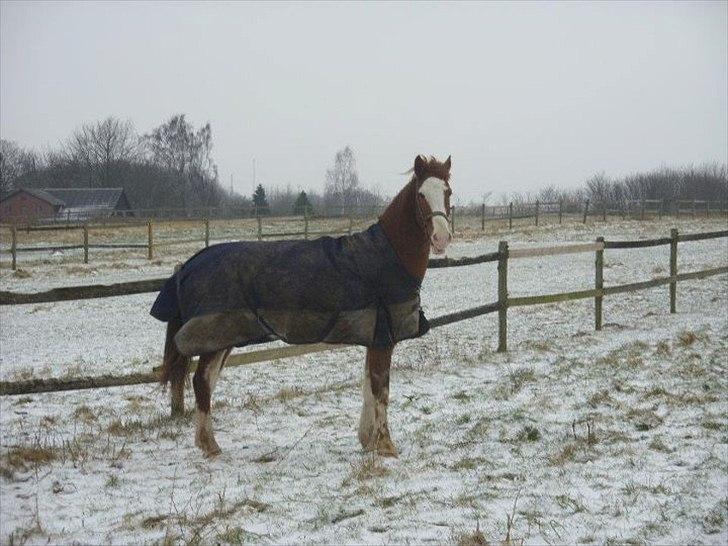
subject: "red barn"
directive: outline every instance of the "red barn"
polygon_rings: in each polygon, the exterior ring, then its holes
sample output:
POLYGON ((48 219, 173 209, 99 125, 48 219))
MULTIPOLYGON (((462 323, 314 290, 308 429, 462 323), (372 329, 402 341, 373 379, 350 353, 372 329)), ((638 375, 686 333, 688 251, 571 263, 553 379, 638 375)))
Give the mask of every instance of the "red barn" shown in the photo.
POLYGON ((20 188, 11 192, 0 200, 0 221, 14 223, 31 223, 40 219, 55 217, 64 205, 63 201, 40 189, 20 188))
POLYGON ((114 216, 134 216, 130 204, 122 188, 48 188, 44 189, 20 188, 0 199, 0 221, 19 224, 28 224, 44 220, 88 221, 94 218, 114 216))

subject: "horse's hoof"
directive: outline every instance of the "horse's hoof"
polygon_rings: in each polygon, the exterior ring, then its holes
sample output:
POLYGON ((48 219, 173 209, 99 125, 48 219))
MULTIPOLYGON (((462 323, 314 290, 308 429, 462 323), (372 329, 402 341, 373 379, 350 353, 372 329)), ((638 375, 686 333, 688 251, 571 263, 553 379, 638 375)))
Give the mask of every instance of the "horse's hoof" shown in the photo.
POLYGON ((219 455, 221 452, 221 450, 215 439, 209 434, 203 433, 196 434, 195 439, 195 443, 196 447, 200 448, 203 452, 206 457, 213 457, 219 455))
POLYGON ((399 454, 397 449, 393 443, 390 438, 381 438, 379 441, 376 449, 379 456, 397 458, 399 454))
POLYGON ((210 438, 203 438, 198 446, 203 452, 205 457, 214 457, 221 454, 221 450, 219 446, 214 439, 210 438))
POLYGON ((215 447, 211 449, 204 449, 204 456, 207 458, 213 458, 221 454, 222 452, 220 448, 216 446, 217 447, 215 447))

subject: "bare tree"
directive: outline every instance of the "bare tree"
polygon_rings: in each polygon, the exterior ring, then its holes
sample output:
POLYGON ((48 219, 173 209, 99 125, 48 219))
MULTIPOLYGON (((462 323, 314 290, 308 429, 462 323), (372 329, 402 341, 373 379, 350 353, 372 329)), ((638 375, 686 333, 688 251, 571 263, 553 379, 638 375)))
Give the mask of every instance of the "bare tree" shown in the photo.
POLYGON ((338 209, 343 214, 352 210, 357 204, 357 192, 359 185, 359 178, 356 166, 356 161, 352 148, 348 145, 344 148, 336 153, 334 161, 334 166, 326 172, 325 202, 328 209, 338 209))
POLYGON ((34 151, 23 149, 16 142, 0 139, 0 195, 5 194, 15 189, 16 182, 23 178, 34 174, 41 167, 39 157, 34 151))
POLYGON ((20 176, 20 156, 21 150, 15 142, 4 140, 0 140, 0 195, 3 195, 13 190, 15 181, 20 176))
POLYGON ((109 187, 115 183, 115 171, 120 164, 132 162, 138 159, 141 152, 140 141, 130 121, 123 121, 110 117, 102 121, 84 124, 74 132, 66 144, 66 151, 69 161, 82 165, 87 172, 89 186, 109 187))
POLYGON ((195 202, 208 206, 218 198, 217 168, 211 158, 212 142, 211 127, 209 123, 197 130, 185 120, 185 114, 174 116, 144 137, 154 163, 176 173, 178 188, 183 207, 189 209, 195 202))

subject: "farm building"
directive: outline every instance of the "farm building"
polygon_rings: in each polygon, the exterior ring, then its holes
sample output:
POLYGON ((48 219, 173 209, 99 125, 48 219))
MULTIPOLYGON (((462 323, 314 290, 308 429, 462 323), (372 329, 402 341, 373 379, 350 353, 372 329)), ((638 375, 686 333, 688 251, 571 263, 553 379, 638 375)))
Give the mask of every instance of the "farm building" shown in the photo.
POLYGON ((98 217, 119 216, 133 216, 129 202, 122 188, 48 188, 42 189, 20 188, 11 192, 0 201, 0 220, 7 222, 20 223, 30 223, 41 220, 85 220, 98 217))
POLYGON ((0 219, 4 222, 12 222, 16 223, 36 221, 40 219, 53 218, 58 215, 64 204, 60 199, 43 190, 27 188, 20 188, 9 193, 0 200, 0 219))

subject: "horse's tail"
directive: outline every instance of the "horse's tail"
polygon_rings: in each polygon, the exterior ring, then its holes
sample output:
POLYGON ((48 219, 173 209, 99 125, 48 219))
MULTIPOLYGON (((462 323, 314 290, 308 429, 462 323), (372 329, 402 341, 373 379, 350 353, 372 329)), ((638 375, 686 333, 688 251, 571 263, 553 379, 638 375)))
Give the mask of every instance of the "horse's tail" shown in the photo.
POLYGON ((181 318, 176 317, 167 323, 166 337, 162 367, 161 366, 160 382, 164 385, 171 381, 173 385, 182 383, 185 379, 192 359, 180 353, 174 340, 175 335, 179 331, 183 324, 181 318))

